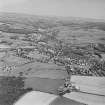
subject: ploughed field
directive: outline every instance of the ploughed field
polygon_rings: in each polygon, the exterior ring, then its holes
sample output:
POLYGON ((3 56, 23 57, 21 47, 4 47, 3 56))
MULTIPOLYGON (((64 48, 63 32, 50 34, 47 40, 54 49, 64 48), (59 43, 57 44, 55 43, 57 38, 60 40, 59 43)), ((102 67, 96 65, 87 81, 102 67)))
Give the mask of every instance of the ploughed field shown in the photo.
POLYGON ((27 15, 8 13, 0 13, 0 105, 11 105, 18 100, 21 96, 29 91, 40 91, 49 93, 57 95, 57 88, 63 84, 64 84, 64 80, 67 76, 67 70, 72 66, 74 71, 71 73, 73 74, 72 81, 79 86, 84 93, 73 93, 63 96, 75 100, 92 105, 104 105, 105 89, 104 91, 105 85, 105 56, 105 20, 78 19, 74 18, 75 19, 69 18, 46 17, 27 15), (99 96, 85 93, 87 92, 100 95, 99 96), (82 99, 84 96, 84 102, 82 99))

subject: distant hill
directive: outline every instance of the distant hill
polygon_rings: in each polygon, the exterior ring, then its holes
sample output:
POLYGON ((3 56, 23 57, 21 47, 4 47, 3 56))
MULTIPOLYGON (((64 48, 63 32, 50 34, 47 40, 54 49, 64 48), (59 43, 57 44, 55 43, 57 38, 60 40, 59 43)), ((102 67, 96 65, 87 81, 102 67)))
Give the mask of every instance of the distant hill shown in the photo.
POLYGON ((0 13, 0 31, 6 32, 9 33, 29 34, 34 33, 40 32, 39 28, 40 29, 42 29, 45 31, 41 33, 44 34, 50 33, 48 34, 55 36, 59 39, 69 43, 70 41, 74 43, 84 43, 89 42, 87 43, 100 42, 104 42, 103 38, 105 37, 105 22, 104 20, 92 19, 79 18, 71 17, 69 18, 68 16, 67 18, 63 17, 55 17, 41 16, 31 15, 15 13, 0 13))

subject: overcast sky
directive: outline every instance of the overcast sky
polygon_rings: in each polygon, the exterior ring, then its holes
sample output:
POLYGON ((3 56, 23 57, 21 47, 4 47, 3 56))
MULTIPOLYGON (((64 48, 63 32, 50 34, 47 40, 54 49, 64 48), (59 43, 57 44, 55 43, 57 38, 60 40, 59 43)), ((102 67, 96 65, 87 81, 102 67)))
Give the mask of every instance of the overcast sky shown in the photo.
POLYGON ((61 16, 66 16, 81 17, 92 18, 105 19, 105 0, 0 0, 0 11, 11 12, 21 12, 31 14, 40 15, 44 15, 61 16))

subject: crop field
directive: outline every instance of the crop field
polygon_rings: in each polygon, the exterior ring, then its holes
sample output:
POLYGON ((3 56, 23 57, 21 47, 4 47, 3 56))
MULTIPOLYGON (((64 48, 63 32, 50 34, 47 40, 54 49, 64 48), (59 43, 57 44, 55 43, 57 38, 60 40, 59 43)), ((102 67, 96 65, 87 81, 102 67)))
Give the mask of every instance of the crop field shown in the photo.
POLYGON ((89 100, 87 104, 92 105, 104 105, 105 101, 105 61, 105 21, 96 19, 97 20, 85 19, 68 18, 56 17, 47 17, 22 14, 10 13, 0 13, 0 105, 11 105, 21 97, 21 96, 29 91, 39 91, 53 94, 57 95, 57 91, 58 87, 64 84, 64 79, 68 77, 69 73, 67 72, 72 71, 72 76, 71 81, 80 87, 83 91, 102 95, 104 95, 100 97, 94 98, 96 96, 83 93, 71 93, 64 96, 81 102, 84 95, 84 99, 83 103, 86 103, 86 99, 89 100), (95 100, 97 103, 93 104, 95 100), (79 96, 78 100, 76 96, 79 96), (99 104, 97 101, 99 98, 99 104), (92 97, 91 99, 88 97, 92 97))

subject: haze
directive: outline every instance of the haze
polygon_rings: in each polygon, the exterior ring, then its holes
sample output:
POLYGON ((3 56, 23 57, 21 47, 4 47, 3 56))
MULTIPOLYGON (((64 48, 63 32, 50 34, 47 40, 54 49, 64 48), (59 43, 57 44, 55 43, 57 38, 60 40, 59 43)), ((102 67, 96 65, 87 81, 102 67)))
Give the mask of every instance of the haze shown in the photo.
POLYGON ((68 17, 70 16, 75 17, 79 17, 92 18, 101 19, 105 19, 105 0, 0 0, 0 11, 3 12, 14 12, 23 13, 39 15, 57 16, 61 16, 68 17))

